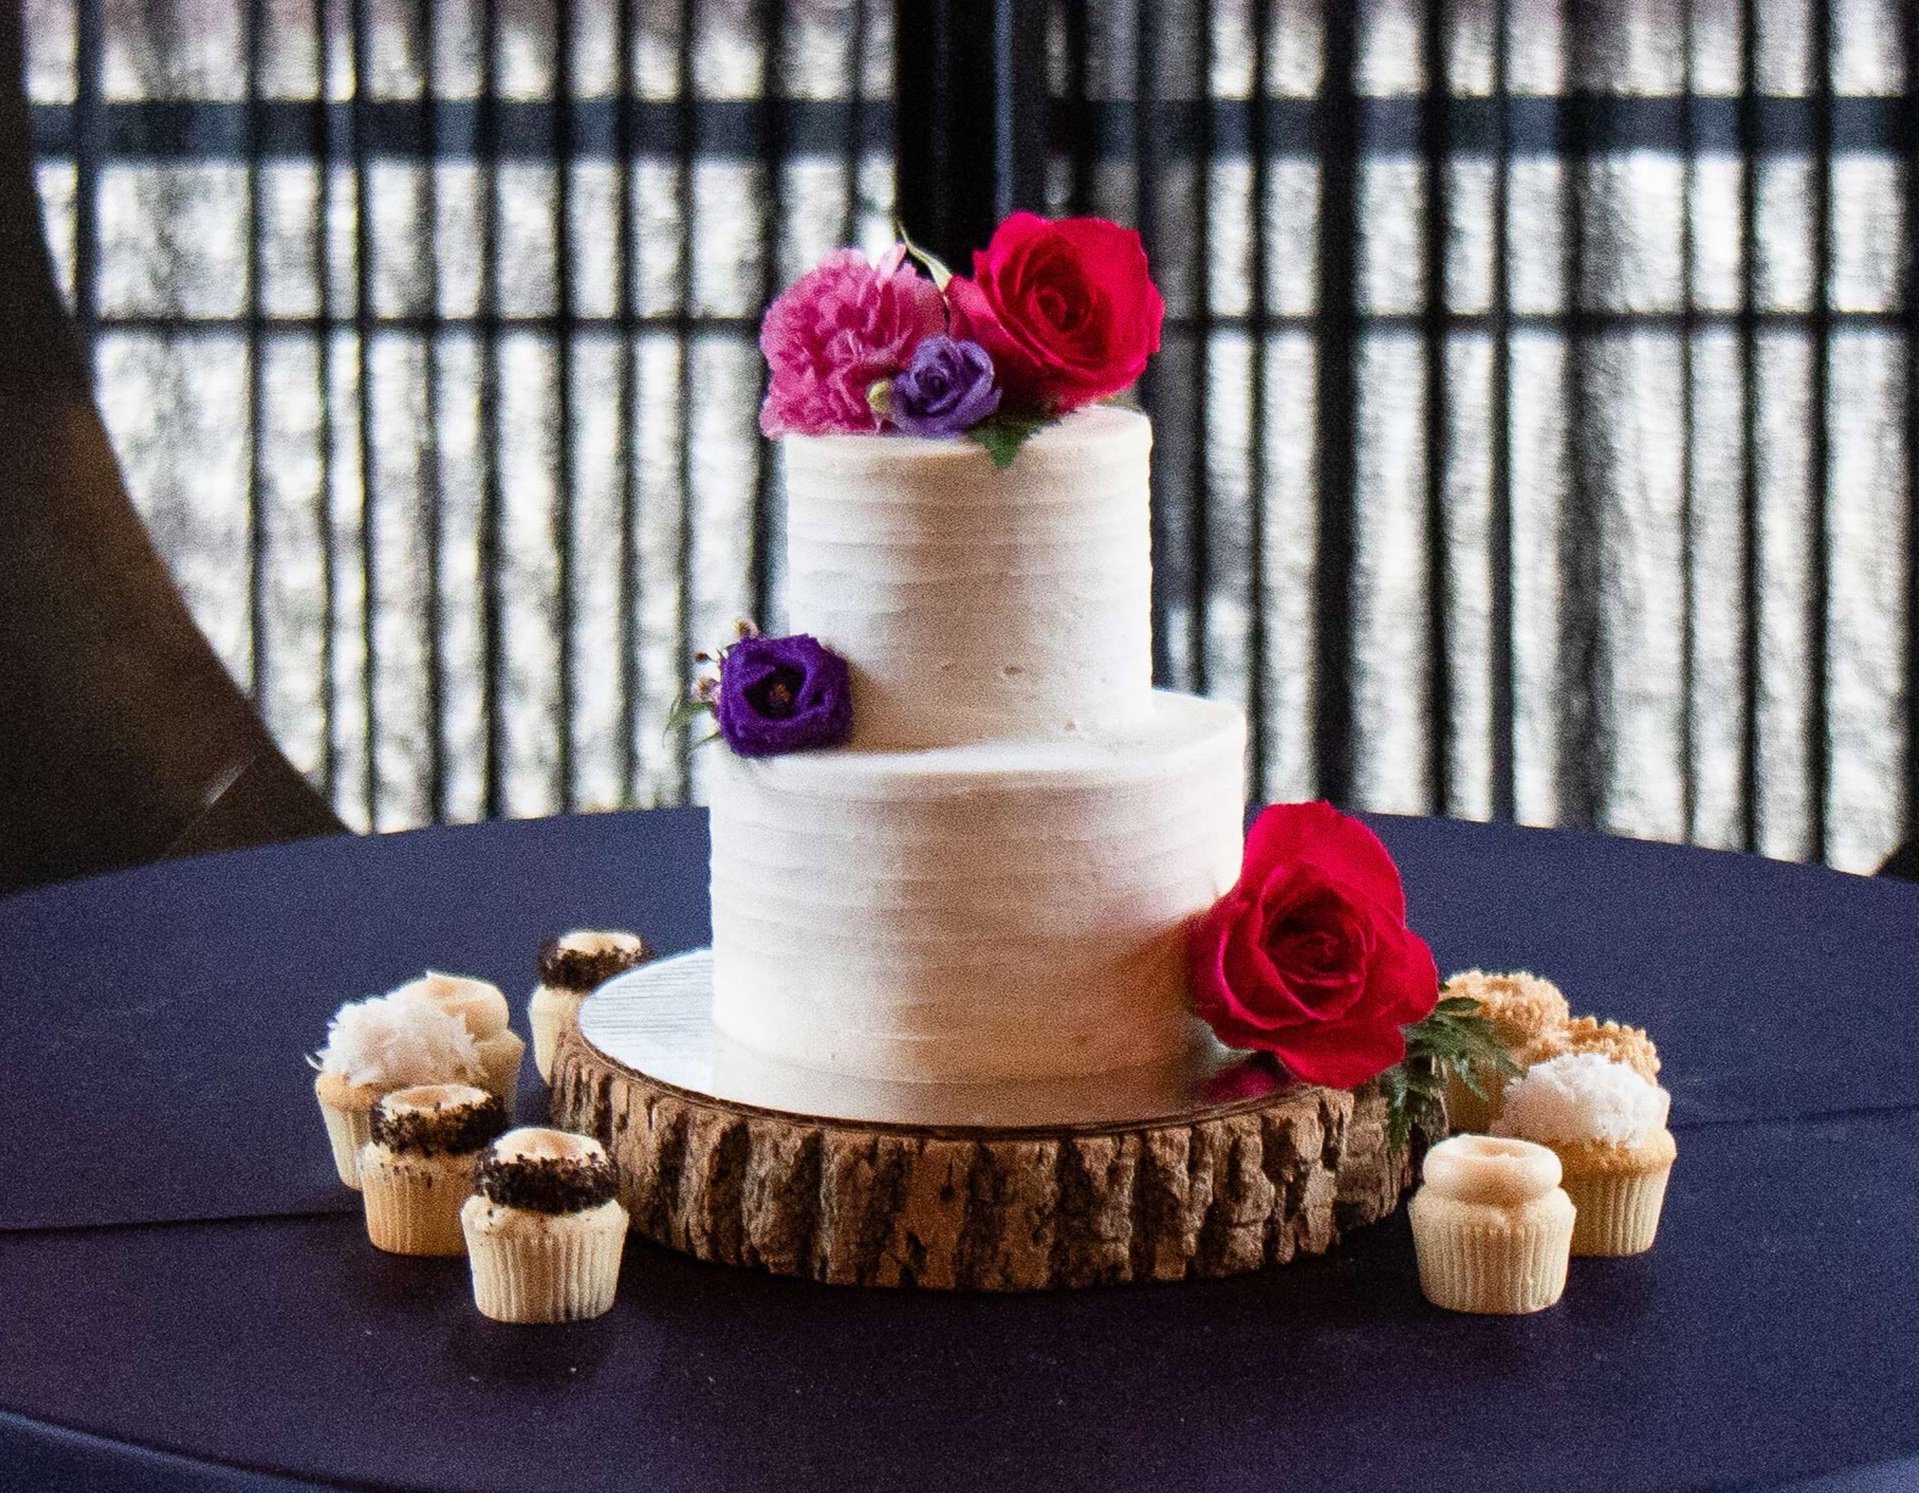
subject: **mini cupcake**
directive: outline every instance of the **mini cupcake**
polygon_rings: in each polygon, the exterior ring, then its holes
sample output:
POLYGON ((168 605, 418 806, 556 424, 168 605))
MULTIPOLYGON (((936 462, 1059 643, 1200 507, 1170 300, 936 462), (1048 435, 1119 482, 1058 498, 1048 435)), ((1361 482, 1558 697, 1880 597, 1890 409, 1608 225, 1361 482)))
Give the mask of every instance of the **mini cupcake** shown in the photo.
MULTIPOLYGON (((1521 1068, 1555 1054, 1554 1043, 1568 1023, 1570 1014, 1567 999, 1554 983, 1525 972, 1494 974, 1473 970, 1452 976, 1445 983, 1444 995, 1473 998, 1508 1054, 1521 1068)), ((1450 1076, 1445 1100, 1450 1130, 1457 1132, 1485 1132, 1497 1116, 1500 1102, 1499 1075, 1485 1070, 1474 1075, 1485 1094, 1478 1094, 1458 1076, 1450 1076)))
POLYGON ((610 979, 657 958, 655 951, 638 935, 621 931, 573 930, 545 943, 539 954, 539 985, 531 996, 528 1009, 536 1067, 543 1080, 551 1083, 554 1057, 560 1034, 575 1020, 586 996, 610 979))
POLYGON ((617 1198, 617 1173, 602 1147, 594 1139, 561 1131, 527 1127, 502 1135, 483 1156, 475 1173, 475 1191, 461 1211, 477 1307, 485 1316, 502 1322, 539 1323, 585 1320, 604 1314, 613 1302, 628 1218, 617 1198))
POLYGON ((1424 1183, 1409 1205, 1422 1291, 1435 1306, 1458 1312, 1511 1315, 1532 1313, 1554 1305, 1563 1293, 1575 1223, 1575 1204, 1560 1187, 1561 1165, 1551 1149, 1524 1141, 1463 1134, 1440 1142, 1427 1153, 1423 1168, 1424 1183))
POLYGON ((1579 1211, 1571 1251, 1576 1255, 1634 1255, 1650 1248, 1654 1240, 1677 1144, 1666 1126, 1671 1096, 1622 1061, 1591 1051, 1569 1053, 1535 1065, 1507 1085, 1495 1133, 1549 1145, 1562 1163, 1565 1187, 1579 1211))
POLYGON ((507 1112, 497 1096, 471 1084, 443 1084, 404 1088, 385 1095, 373 1110, 370 1141, 360 1150, 359 1163, 368 1236, 376 1247, 392 1253, 422 1256, 460 1255, 465 1249, 459 1210, 472 1188, 475 1167, 481 1151, 507 1129, 507 1112))
POLYGON ((478 1081, 483 1075, 481 1056, 465 1024, 430 999, 404 990, 342 1006, 330 1023, 327 1045, 310 1061, 319 1071, 314 1085, 342 1182, 358 1188, 357 1153, 370 1137, 371 1113, 382 1094, 419 1084, 478 1081))
POLYGON ((1649 1082, 1656 1083, 1662 1065, 1655 1045, 1646 1031, 1612 1021, 1600 1021, 1591 1015, 1571 1019, 1558 1033, 1550 1036, 1546 1045, 1551 1049, 1544 1056, 1555 1057, 1578 1052, 1595 1052, 1625 1064, 1649 1082))
POLYGON ((399 989, 422 994, 464 1021, 476 1044, 483 1070, 483 1085, 499 1097, 510 1115, 514 1106, 520 1068, 526 1045, 524 1040, 509 1028, 509 1005, 503 991, 489 982, 474 978, 431 971, 399 989))

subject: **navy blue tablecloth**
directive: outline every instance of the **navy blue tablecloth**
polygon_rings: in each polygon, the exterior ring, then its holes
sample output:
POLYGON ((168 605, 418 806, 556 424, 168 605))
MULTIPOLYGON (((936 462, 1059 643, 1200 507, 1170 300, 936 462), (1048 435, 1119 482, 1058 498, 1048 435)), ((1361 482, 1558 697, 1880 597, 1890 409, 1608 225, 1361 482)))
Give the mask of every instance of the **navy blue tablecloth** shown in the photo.
POLYGON ((1532 967, 1561 981, 1577 1007, 1650 1025, 1665 1054, 1681 1151, 1658 1247, 1635 1261, 1577 1261, 1561 1307, 1524 1320, 1451 1317, 1423 1304, 1402 1220, 1360 1233, 1332 1257, 1232 1281, 1013 1298, 843 1290, 702 1266, 634 1241, 611 1315, 563 1329, 503 1329, 473 1312, 462 1262, 401 1260, 374 1252, 330 1167, 301 1054, 319 1044, 331 1009, 432 965, 484 975, 523 995, 540 939, 573 924, 636 927, 669 950, 705 941, 704 816, 676 812, 585 817, 280 847, 128 872, 0 901, 0 1060, 18 1124, 0 1166, 0 1487, 269 1486, 280 1480, 401 1488, 1324 1488, 1635 1489, 1815 1486, 1829 1493, 1919 1484, 1919 1287, 1910 1264, 1919 1210, 1919 1087, 1912 971, 1919 968, 1919 889, 1738 857, 1559 832, 1376 818, 1443 969, 1532 967))

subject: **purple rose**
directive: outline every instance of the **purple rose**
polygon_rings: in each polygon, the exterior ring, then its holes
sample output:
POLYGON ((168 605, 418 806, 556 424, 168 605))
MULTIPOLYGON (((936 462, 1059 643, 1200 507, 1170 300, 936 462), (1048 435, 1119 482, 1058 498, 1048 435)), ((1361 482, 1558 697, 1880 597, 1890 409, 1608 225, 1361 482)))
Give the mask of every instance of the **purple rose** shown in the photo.
POLYGON ((852 724, 850 678, 846 662, 809 635, 774 638, 749 635, 727 649, 722 657, 715 711, 721 736, 740 756, 759 757, 840 744, 848 738, 852 724))
POLYGON ((980 344, 937 334, 923 339, 917 346, 908 367, 893 378, 888 416, 900 430, 915 436, 942 437, 959 435, 994 413, 999 407, 1002 391, 995 385, 992 358, 980 344))

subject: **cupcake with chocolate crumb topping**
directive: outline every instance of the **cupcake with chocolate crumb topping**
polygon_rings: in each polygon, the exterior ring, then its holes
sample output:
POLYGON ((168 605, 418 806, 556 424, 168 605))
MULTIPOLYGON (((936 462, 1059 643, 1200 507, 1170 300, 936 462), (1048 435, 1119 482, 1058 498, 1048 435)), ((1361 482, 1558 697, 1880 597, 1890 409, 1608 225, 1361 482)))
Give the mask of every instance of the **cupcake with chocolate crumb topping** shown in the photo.
POLYGON ((487 1318, 516 1324, 583 1320, 604 1314, 613 1303, 628 1217, 617 1199, 617 1173, 601 1145, 591 1138, 557 1130, 528 1127, 504 1134, 488 1148, 475 1170, 474 1192, 461 1211, 477 1307, 487 1318))
POLYGON ((388 995, 343 1005, 330 1022, 327 1044, 310 1062, 318 1071, 315 1086, 340 1179, 350 1187, 359 1187, 357 1160, 359 1149, 371 1138, 371 1115, 382 1094, 420 1084, 481 1081, 484 1071, 481 1055, 466 1025, 429 998, 405 987, 388 995))
POLYGON ((560 1035, 576 1018, 585 997, 612 978, 653 960, 657 953, 637 934, 615 930, 573 930, 547 942, 539 953, 539 983, 529 1002, 528 1012, 533 1038, 535 1064, 543 1080, 551 1083, 555 1053, 560 1035))
POLYGON ((424 996, 464 1022, 475 1043, 482 1066, 484 1086, 500 1098, 511 1116, 526 1042, 509 1028, 509 1005, 503 991, 488 981, 429 970, 421 977, 400 987, 400 991, 424 996))
POLYGON ((372 1114, 370 1141, 360 1151, 359 1164, 368 1233, 376 1248, 405 1255, 459 1255, 465 1248, 459 1212, 472 1187, 476 1164, 483 1149, 507 1129, 507 1113, 498 1096, 474 1085, 448 1084, 408 1087, 383 1096, 372 1114))

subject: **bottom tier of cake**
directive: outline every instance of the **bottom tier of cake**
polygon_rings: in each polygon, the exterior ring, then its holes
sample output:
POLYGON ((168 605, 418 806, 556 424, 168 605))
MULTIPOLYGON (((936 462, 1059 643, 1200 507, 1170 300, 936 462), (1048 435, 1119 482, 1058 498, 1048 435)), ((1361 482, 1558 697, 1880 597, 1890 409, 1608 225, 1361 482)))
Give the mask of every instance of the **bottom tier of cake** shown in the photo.
POLYGON ((835 750, 748 761, 723 753, 711 789, 715 1022, 732 1041, 822 1070, 930 1083, 1087 1074, 1168 1061, 1187 1039, 1184 930, 1238 875, 1244 811, 1245 718, 1237 706, 1161 693, 1147 722, 1127 730, 1044 741, 994 741, 910 751, 835 750))

